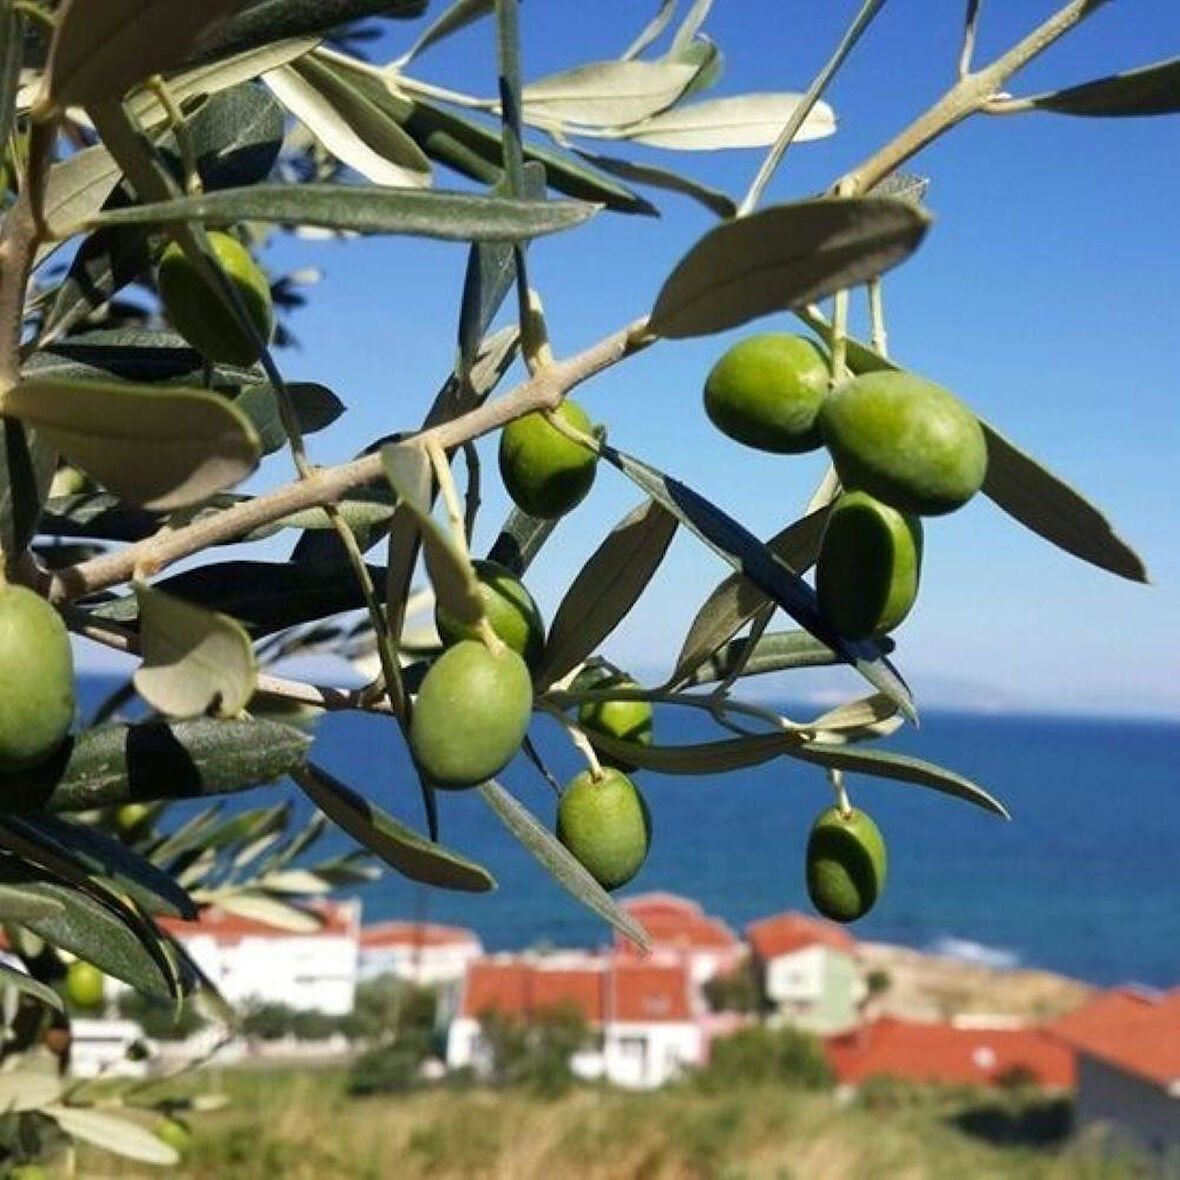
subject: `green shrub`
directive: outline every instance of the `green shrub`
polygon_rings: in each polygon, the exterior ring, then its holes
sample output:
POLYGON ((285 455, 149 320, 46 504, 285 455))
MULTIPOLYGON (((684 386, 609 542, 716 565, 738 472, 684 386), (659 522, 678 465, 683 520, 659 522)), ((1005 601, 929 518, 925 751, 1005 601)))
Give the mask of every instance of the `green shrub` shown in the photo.
POLYGON ((410 1091, 420 1082, 419 1071, 423 1058, 415 1046, 398 1043, 375 1045, 360 1054, 351 1064, 346 1083, 347 1092, 354 1096, 365 1096, 383 1093, 398 1093, 410 1091))
POLYGON ((589 1030, 580 1013, 570 1005, 563 1005, 534 1014, 528 1020, 491 1011, 480 1015, 480 1024, 492 1058, 492 1080, 498 1085, 521 1086, 541 1096, 556 1097, 567 1091, 575 1079, 569 1064, 571 1056, 589 1043, 589 1030))
POLYGON ((817 1038, 803 1031, 787 1027, 780 1028, 750 1027, 713 1042, 708 1064, 696 1074, 696 1083, 707 1092, 718 1093, 737 1087, 770 1083, 810 1090, 826 1089, 834 1085, 834 1078, 817 1038))

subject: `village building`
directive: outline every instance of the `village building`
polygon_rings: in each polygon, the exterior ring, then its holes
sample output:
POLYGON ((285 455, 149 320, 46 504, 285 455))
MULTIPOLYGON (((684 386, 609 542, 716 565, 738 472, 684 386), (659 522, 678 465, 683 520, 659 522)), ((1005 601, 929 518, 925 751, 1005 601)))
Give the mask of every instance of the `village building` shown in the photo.
MULTIPOLYGON (((706 914, 699 903, 670 893, 654 892, 622 899, 619 906, 643 927, 650 939, 650 956, 660 960, 678 960, 686 964, 692 983, 698 988, 715 977, 731 974, 747 960, 746 946, 723 920, 706 914)), ((615 932, 615 953, 632 957, 642 957, 645 953, 621 933, 615 932)))
POLYGON ((284 1004, 294 1009, 340 1016, 353 1011, 359 952, 361 903, 357 900, 318 903, 323 922, 319 929, 306 932, 283 931, 258 920, 215 908, 204 909, 196 922, 162 918, 158 923, 176 938, 231 1004, 255 1001, 284 1004))
POLYGON ((469 963, 483 955, 483 945, 471 930, 432 923, 393 920, 365 926, 360 930, 358 976, 362 982, 388 974, 423 987, 456 986, 463 978, 469 963))
POLYGON ((825 1055, 839 1083, 854 1088, 870 1078, 889 1078, 920 1083, 990 1085, 1023 1080, 1050 1090, 1066 1090, 1074 1085, 1074 1057, 1067 1047, 1037 1028, 961 1026, 953 1023, 927 1023, 886 1017, 825 1040, 825 1055))
POLYGON ((1079 1129, 1102 1126, 1160 1161, 1180 1159, 1180 989, 1159 993, 1126 987, 1107 991, 1049 1025, 1049 1033, 1077 1057, 1076 1123, 1079 1129))
POLYGON ((790 912, 753 922, 746 929, 753 964, 767 1006, 778 1019, 823 1036, 849 1029, 860 1022, 860 1006, 868 993, 857 961, 855 941, 844 928, 825 920, 790 912))
POLYGON ((627 1088, 652 1088, 666 1083, 687 1068, 702 1063, 705 1051, 704 1034, 697 1018, 688 970, 682 962, 651 962, 625 955, 565 953, 550 955, 497 955, 470 964, 447 1040, 447 1067, 470 1067, 484 1074, 491 1068, 490 1049, 480 1023, 491 1012, 528 1021, 544 1013, 568 1009, 575 1010, 595 1033, 594 1043, 574 1055, 570 1066, 578 1076, 588 1079, 601 1078, 627 1088))

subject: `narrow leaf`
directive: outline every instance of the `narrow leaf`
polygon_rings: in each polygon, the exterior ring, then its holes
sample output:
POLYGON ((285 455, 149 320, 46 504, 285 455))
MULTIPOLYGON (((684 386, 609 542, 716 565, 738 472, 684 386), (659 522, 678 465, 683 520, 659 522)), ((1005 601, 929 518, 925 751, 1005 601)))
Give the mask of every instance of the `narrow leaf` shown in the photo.
POLYGON ((489 14, 494 8, 494 0, 455 0, 452 4, 425 30, 409 50, 398 61, 398 66, 403 67, 433 45, 463 28, 489 14))
POLYGON ((651 62, 633 60, 592 63, 545 77, 524 87, 522 95, 525 121, 536 123, 566 122, 583 126, 612 127, 634 123, 670 106, 684 91, 696 74, 695 67, 674 62, 651 62))
POLYGON ((140 646, 144 662, 134 675, 135 688, 148 703, 168 717, 187 718, 212 712, 222 717, 234 717, 241 713, 255 692, 258 671, 251 640, 240 624, 226 615, 208 611, 140 582, 134 587, 138 605, 140 646))
MULTIPOLYGON (((0 1072, 0 1113, 7 1115, 36 1110, 56 1102, 64 1090, 64 1080, 54 1074, 30 1068, 18 1069, 0 1072)), ((6 974, 1 978, 8 980, 6 974)))
POLYGON ((596 213, 595 205, 572 201, 540 202, 462 193, 320 183, 301 184, 263 184, 108 211, 91 219, 91 225, 160 224, 191 220, 217 225, 242 220, 257 220, 352 231, 363 234, 409 235, 460 241, 487 240, 523 240, 573 227, 596 213))
POLYGON ((70 740, 50 763, 6 777, 3 812, 74 812, 125 803, 210 796, 237 792, 272 782, 301 764, 312 739, 289 726, 269 721, 220 721, 203 719, 166 725, 158 722, 108 726, 87 730, 70 740))
POLYGON ((240 481, 254 469, 260 452, 256 433, 246 417, 224 398, 198 390, 152 389, 111 383, 54 381, 33 378, 25 380, 4 394, 0 406, 5 414, 33 425, 50 444, 125 500, 162 510, 193 503, 240 481))
POLYGON ((476 788, 480 795, 504 826, 553 877, 556 882, 576 899, 623 934, 642 950, 650 946, 648 937, 642 926, 616 904, 609 895, 555 836, 532 815, 521 803, 493 779, 476 788))
MULTIPOLYGON (((753 650, 749 651, 751 640, 742 638, 725 643, 699 662, 690 659, 685 666, 690 670, 682 671, 680 665, 668 682, 681 689, 725 680, 735 668, 741 666, 743 678, 799 668, 828 666, 841 662, 839 657, 829 646, 802 630, 764 634, 753 645, 753 650)), ((882 650, 892 650, 892 641, 881 640, 882 650)))
POLYGON ((495 888, 495 880, 485 869, 464 857, 424 838, 390 816, 316 765, 310 764, 295 776, 298 785, 319 808, 343 830, 400 874, 412 880, 438 887, 469 892, 484 892, 495 888))
MULTIPOLYGON (((626 129, 625 138, 645 145, 677 150, 704 151, 728 148, 766 147, 774 143, 802 100, 802 95, 794 93, 763 93, 739 95, 684 104, 626 129)), ((836 116, 827 103, 817 102, 808 114, 795 138, 796 142, 820 139, 835 134, 836 116)))
POLYGON ((655 15, 620 56, 622 60, 633 60, 657 40, 667 27, 676 9, 678 0, 661 0, 655 15))
POLYGON ((651 319, 651 329, 664 337, 679 338, 708 334, 735 327, 760 316, 809 303, 844 288, 858 285, 898 264, 918 247, 929 225, 930 217, 911 203, 887 198, 866 197, 846 200, 821 198, 774 206, 718 226, 705 235, 678 264, 659 292, 651 319))
POLYGON ((57 454, 52 445, 35 431, 12 419, 0 419, 0 550, 14 556, 23 553, 34 535, 43 504, 49 490, 57 464, 57 454))
POLYGON ((1073 115, 1113 117, 1162 115, 1180 112, 1180 58, 1173 58, 1135 70, 1103 78, 1077 86, 1033 97, 1030 101, 1037 108, 1073 115))
POLYGON ((542 688, 561 678, 593 653, 629 612, 659 568, 678 526, 677 517, 653 499, 647 500, 624 517, 585 564, 566 593, 554 617, 535 682, 542 688))
POLYGON ((120 1156, 145 1163, 169 1166, 178 1164, 180 1157, 176 1150, 154 1134, 130 1120, 91 1108, 75 1106, 50 1105, 43 1108, 42 1113, 53 1119, 68 1136, 79 1139, 120 1156))
POLYGON ((647 185, 688 196, 704 206, 721 218, 729 218, 736 215, 737 205, 727 194, 669 170, 578 148, 577 154, 600 169, 625 180, 647 185))
MULTIPOLYGON (((35 998, 42 1003, 64 1013, 64 1002, 59 994, 52 988, 21 971, 4 963, 0 963, 0 989, 10 987, 35 998)), ((0 1112, 11 1108, 0 1098, 0 1112)), ((23 1092, 23 1084, 28 1079, 21 1079, 23 1092)), ((0 1075, 2 1077, 13 1075, 0 1075)))
POLYGON ((323 927, 323 919, 316 913, 255 891, 243 890, 219 894, 217 900, 218 908, 276 929, 298 934, 314 933, 323 927))
POLYGON ((853 643, 834 633, 817 609, 814 591, 787 565, 738 522, 690 488, 643 463, 608 446, 603 446, 601 455, 662 504, 721 557, 744 574, 803 627, 834 650, 876 689, 887 694, 911 720, 916 718, 912 697, 904 681, 881 653, 880 646, 870 641, 853 643))
POLYGON ((507 568, 519 577, 523 575, 545 542, 551 535, 559 522, 555 519, 546 520, 533 517, 517 508, 513 508, 488 554, 488 558, 507 568))

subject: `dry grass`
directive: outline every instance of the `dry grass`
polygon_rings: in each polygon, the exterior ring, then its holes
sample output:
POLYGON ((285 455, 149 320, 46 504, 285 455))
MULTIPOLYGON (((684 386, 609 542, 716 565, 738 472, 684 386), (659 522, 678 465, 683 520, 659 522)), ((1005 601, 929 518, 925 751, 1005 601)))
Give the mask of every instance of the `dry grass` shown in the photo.
MULTIPOLYGON (((716 1177, 731 1180, 955 1180, 1010 1176, 1025 1180, 1124 1180, 1141 1174, 1129 1163, 1067 1139, 1036 1143, 1044 1126, 1036 1104, 945 1095, 883 1111, 837 1106, 832 1097, 772 1088, 708 1096, 687 1087, 642 1096, 582 1087, 552 1102, 515 1092, 443 1090, 359 1100, 346 1097, 339 1073, 230 1073, 224 1082, 232 1107, 196 1120, 196 1142, 177 1180, 443 1180, 468 1177, 490 1180, 699 1180, 716 1177), (973 1109, 988 1134, 965 1132, 956 1120, 973 1109), (980 1103, 992 1105, 990 1121, 979 1117, 980 1103)), ((80 1174, 94 1180, 169 1175, 114 1162, 109 1155, 82 1153, 80 1174)))

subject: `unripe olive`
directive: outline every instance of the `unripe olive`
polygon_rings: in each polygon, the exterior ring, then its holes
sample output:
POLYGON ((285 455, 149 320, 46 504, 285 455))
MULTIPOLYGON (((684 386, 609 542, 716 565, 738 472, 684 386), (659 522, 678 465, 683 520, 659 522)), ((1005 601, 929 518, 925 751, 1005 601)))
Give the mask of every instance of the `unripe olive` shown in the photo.
POLYGON ((904 514, 861 491, 844 492, 832 507, 825 528, 816 568, 816 586, 821 613, 839 634, 855 640, 881 636, 897 627, 909 612, 917 596, 922 553, 922 525, 917 517, 904 514))
MULTIPOLYGON (((653 709, 650 702, 637 700, 584 702, 578 709, 578 722, 583 729, 644 747, 651 746, 653 738, 653 709)), ((610 672, 602 668, 586 668, 571 682, 570 689, 574 692, 600 692, 615 688, 639 689, 639 685, 626 674, 610 672)), ((601 763, 629 772, 636 768, 626 760, 616 758, 605 751, 598 751, 601 763)))
POLYGON ((819 448, 822 440, 815 420, 829 387, 830 371, 826 357, 812 341, 800 336, 783 333, 765 333, 746 338, 729 349, 710 370, 704 389, 704 405, 711 422, 726 435, 748 446, 773 453, 801 453, 819 448))
MULTIPOLYGON (((530 515, 545 519, 554 519, 567 513, 583 500, 592 486, 596 472, 597 454, 563 434, 538 411, 513 420, 502 430, 499 451, 499 468, 505 486, 514 503, 530 515)), ((593 435, 593 425, 584 411, 568 397, 554 412, 562 422, 587 435, 593 435)))
POLYGON ((651 819, 645 800, 630 779, 618 769, 605 768, 597 780, 589 769, 572 779, 562 793, 557 814, 557 837, 603 888, 612 891, 629 882, 639 871, 647 857, 651 836, 651 819))
POLYGON ((151 814, 151 810, 147 805, 138 803, 121 804, 115 811, 115 826, 122 835, 130 837, 139 834, 143 829, 151 814))
POLYGON ((981 488, 987 469, 987 444, 979 421, 966 405, 944 388, 905 372, 878 371, 859 376, 838 386, 824 402, 819 415, 820 428, 845 487, 862 489, 899 510, 920 515, 938 515, 951 512, 964 504, 981 488))
POLYGON ((884 840, 876 824, 867 814, 854 808, 846 816, 835 806, 820 813, 811 830, 806 851, 806 880, 809 896, 816 909, 828 918, 844 923, 858 919, 870 910, 884 887, 887 868, 887 855, 884 840))
MULTIPOLYGON (((171 323, 187 342, 211 361, 242 366, 252 365, 261 353, 253 340, 239 326, 217 292, 211 288, 177 243, 172 242, 164 252, 157 273, 157 283, 164 308, 171 323)), ((273 303, 266 276, 247 249, 232 235, 212 230, 208 235, 214 253, 239 295, 253 325, 264 342, 269 341, 273 329, 273 303)))
MULTIPOLYGON (((488 621, 496 635, 509 647, 523 658, 532 670, 536 667, 545 645, 545 625, 538 606, 522 582, 501 564, 488 560, 476 560, 472 563, 478 580, 480 594, 488 621)), ((478 638, 478 627, 462 623, 450 616, 441 603, 436 604, 435 616, 437 628, 445 645, 450 646, 464 639, 478 638)))
POLYGON ((65 978, 66 996, 72 1005, 81 1009, 94 1009, 100 1007, 103 1001, 105 988, 105 977, 100 970, 84 960, 76 960, 68 966, 65 978))
POLYGON ((154 1129, 156 1137, 182 1155, 187 1151, 191 1144, 192 1134, 187 1124, 176 1118, 169 1116, 158 1121, 154 1129))
POLYGON ((480 641, 464 640, 445 650, 423 678, 411 716, 410 743, 417 764, 437 786, 455 788, 474 786, 494 776, 512 759, 525 737, 532 707, 532 683, 527 666, 518 654, 505 646, 493 653, 480 641))
POLYGON ((72 656, 68 634, 60 615, 48 602, 27 588, 8 584, 0 588, 0 683, 10 690, 0 711, 0 775, 31 767, 49 757, 64 741, 75 712, 72 656))

